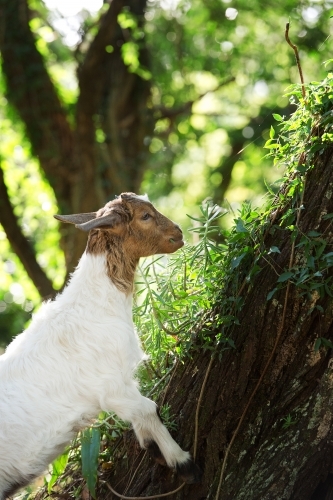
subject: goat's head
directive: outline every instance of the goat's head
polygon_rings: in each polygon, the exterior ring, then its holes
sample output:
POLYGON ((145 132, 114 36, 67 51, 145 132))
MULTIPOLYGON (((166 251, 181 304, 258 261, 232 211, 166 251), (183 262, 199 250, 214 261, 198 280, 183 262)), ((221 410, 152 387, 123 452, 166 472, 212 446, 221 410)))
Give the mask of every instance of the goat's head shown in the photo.
POLYGON ((135 259, 161 253, 173 253, 184 245, 182 232, 179 226, 156 210, 146 197, 138 196, 133 193, 123 193, 96 212, 63 216, 55 215, 58 220, 74 224, 80 229, 86 231, 92 231, 89 238, 109 237, 121 239, 124 251, 135 259))

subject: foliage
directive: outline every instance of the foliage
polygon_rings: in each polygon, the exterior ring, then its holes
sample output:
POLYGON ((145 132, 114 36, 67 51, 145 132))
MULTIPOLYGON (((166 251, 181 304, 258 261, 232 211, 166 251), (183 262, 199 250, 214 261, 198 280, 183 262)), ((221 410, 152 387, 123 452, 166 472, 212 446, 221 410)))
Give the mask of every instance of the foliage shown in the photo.
MULTIPOLYGON (((302 266, 297 263, 292 267, 286 270, 279 276, 276 287, 269 294, 268 299, 271 299, 275 292, 285 286, 288 281, 294 284, 304 296, 308 297, 315 292, 322 298, 325 294, 331 296, 332 276, 327 276, 327 272, 333 263, 333 254, 330 243, 325 235, 313 230, 301 235, 297 225, 298 214, 302 211, 302 194, 305 188, 305 176, 307 172, 315 167, 316 162, 332 143, 333 135, 332 107, 333 103, 333 74, 329 73, 327 77, 321 82, 313 83, 307 86, 307 96, 305 102, 299 86, 290 88, 288 93, 293 101, 298 98, 300 103, 296 111, 290 119, 286 120, 276 113, 275 117, 281 130, 279 136, 275 138, 275 131, 272 127, 270 139, 266 142, 265 147, 269 149, 274 158, 274 162, 284 166, 286 187, 278 193, 278 205, 284 206, 288 204, 288 208, 282 216, 280 226, 288 230, 297 250, 302 257, 302 266)), ((330 219, 333 214, 323 214, 323 219, 330 219)))
MULTIPOLYGON (((49 494, 51 492, 53 487, 57 480, 61 475, 64 471, 68 462, 69 452, 67 449, 61 456, 57 457, 57 458, 52 464, 52 472, 49 479, 47 482, 48 487, 47 489, 49 494)), ((82 464, 82 473, 84 473, 85 468, 82 464)), ((84 449, 84 440, 82 440, 82 449, 84 449)), ((88 480, 87 476, 85 479, 88 480)))
MULTIPOLYGON (((52 215, 57 212, 54 195, 49 185, 42 176, 36 161, 32 159, 25 141, 22 142, 22 129, 16 125, 15 131, 10 120, 5 118, 0 110, 0 122, 1 144, 0 159, 9 193, 24 234, 35 247, 40 265, 46 269, 56 288, 60 288, 65 274, 64 257, 59 244, 60 235, 57 231, 57 224, 52 215)), ((5 346, 12 338, 23 330, 24 325, 30 317, 30 313, 38 304, 40 299, 35 288, 25 272, 22 264, 15 253, 11 249, 5 234, 0 225, 0 346, 5 346)))
POLYGON ((96 498, 95 488, 97 480, 97 468, 98 460, 100 449, 100 431, 97 427, 94 427, 83 430, 81 434, 81 450, 82 470, 82 474, 87 484, 89 490, 93 498, 96 498))
POLYGON ((288 414, 283 420, 282 430, 283 429, 287 429, 291 426, 296 424, 297 422, 297 418, 292 418, 294 417, 290 414, 288 414))
POLYGON ((8 294, 4 298, 5 300, 0 300, 0 333, 1 331, 0 340, 0 349, 5 347, 12 339, 18 332, 23 331, 26 322, 30 319, 30 315, 28 311, 31 306, 32 309, 32 303, 27 301, 25 303, 25 311, 20 304, 10 303, 14 296, 8 294))
POLYGON ((284 39, 285 22, 291 21, 291 39, 299 46, 306 81, 325 77, 325 71, 322 65, 323 53, 330 53, 331 38, 329 28, 331 20, 324 4, 319 5, 315 2, 267 4, 263 14, 261 2, 239 2, 235 5, 217 0, 206 2, 197 1, 175 2, 161 9, 156 2, 146 13, 147 40, 152 54, 152 73, 154 77, 153 102, 158 106, 178 108, 189 99, 196 101, 190 113, 177 115, 169 120, 162 117, 156 124, 156 136, 151 143, 152 167, 147 171, 145 187, 153 193, 165 195, 165 189, 172 190, 167 203, 197 203, 208 195, 220 204, 223 199, 223 183, 226 179, 228 162, 234 167, 227 199, 238 207, 241 201, 252 198, 265 191, 264 178, 270 183, 279 176, 267 159, 263 159, 262 146, 268 138, 273 113, 289 113, 293 110, 283 93, 290 80, 299 81, 293 52, 284 39), (229 75, 235 76, 235 83, 219 86, 229 75), (163 167, 167 163, 172 171, 170 181, 163 167), (173 130, 171 135, 165 134, 169 127, 173 130), (162 58, 153 56, 162 53, 162 58))

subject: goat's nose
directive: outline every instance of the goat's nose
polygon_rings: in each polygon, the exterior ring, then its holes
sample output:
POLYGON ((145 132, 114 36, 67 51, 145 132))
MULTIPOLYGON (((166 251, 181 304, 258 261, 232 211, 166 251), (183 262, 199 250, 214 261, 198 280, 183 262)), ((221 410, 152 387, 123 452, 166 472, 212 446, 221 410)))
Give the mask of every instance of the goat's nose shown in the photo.
POLYGON ((175 227, 178 231, 179 229, 179 231, 181 234, 182 236, 183 233, 179 225, 178 224, 174 224, 175 227))

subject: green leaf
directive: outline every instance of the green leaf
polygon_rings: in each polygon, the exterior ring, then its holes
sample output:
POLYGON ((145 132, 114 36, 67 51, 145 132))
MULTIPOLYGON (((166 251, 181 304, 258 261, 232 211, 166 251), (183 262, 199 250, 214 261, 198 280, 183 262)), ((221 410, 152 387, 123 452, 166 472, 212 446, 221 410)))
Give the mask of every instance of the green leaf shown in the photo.
POLYGON ((315 342, 314 347, 315 352, 319 352, 318 351, 321 346, 327 347, 325 348, 333 349, 333 343, 328 339, 322 337, 318 337, 315 342))
POLYGON ((273 149, 278 148, 281 146, 277 143, 271 143, 270 140, 265 143, 264 148, 269 149, 273 149))
POLYGON ((322 338, 317 338, 314 345, 314 351, 317 352, 318 352, 322 342, 321 339, 322 338))
POLYGON ((321 233, 318 232, 314 230, 311 230, 306 234, 310 237, 317 237, 321 236, 321 233))
POLYGON ((309 278, 309 274, 307 272, 303 272, 299 279, 296 282, 296 286, 300 285, 301 284, 309 278))
POLYGON ((234 343, 233 339, 229 338, 226 339, 226 340, 229 345, 233 348, 236 349, 235 343, 234 343))
POLYGON ((322 344, 326 347, 331 349, 333 348, 333 344, 330 340, 325 338, 321 338, 322 344))
POLYGON ((323 255, 323 258, 328 259, 329 259, 329 260, 333 258, 333 252, 328 252, 328 253, 323 255))
POLYGON ((315 261, 314 256, 310 255, 307 259, 307 265, 310 269, 314 269, 315 267, 315 261))
POLYGON ((48 493, 51 493, 52 488, 55 483, 60 475, 62 474, 66 467, 68 460, 69 451, 68 449, 65 453, 60 456, 56 458, 52 464, 52 474, 48 482, 48 493))
POLYGON ((271 246, 269 250, 269 253, 281 253, 278 247, 274 246, 271 246))
POLYGON ((271 299, 277 290, 277 288, 275 288, 269 292, 266 299, 268 301, 271 299))
POLYGON ((237 219, 239 220, 235 220, 236 224, 236 231, 239 233, 248 233, 248 229, 246 228, 242 219, 237 219))
POLYGON ((290 279, 294 274, 293 272, 289 271, 282 273, 279 277, 277 281, 277 282, 281 283, 286 281, 290 279))
POLYGON ((100 448, 100 440, 101 438, 99 429, 93 427, 87 429, 82 432, 81 437, 81 451, 82 473, 83 476, 86 481, 89 491, 93 498, 96 498, 96 493, 95 489, 97 480, 97 475, 98 459, 100 448))
POLYGON ((275 120, 280 122, 283 121, 283 117, 279 114, 275 113, 273 113, 273 116, 275 120))
POLYGON ((269 134, 271 139, 273 139, 275 135, 275 131, 272 125, 270 128, 270 134, 269 134))
POLYGON ((324 284, 325 291, 327 294, 328 295, 333 298, 333 294, 332 291, 327 283, 324 284))
POLYGON ((264 181, 265 186, 267 190, 271 195, 275 196, 275 192, 274 191, 271 187, 266 180, 267 179, 263 179, 264 181))
POLYGON ((237 257, 233 257, 231 260, 231 269, 233 270, 237 268, 244 257, 245 257, 246 253, 243 253, 237 257))

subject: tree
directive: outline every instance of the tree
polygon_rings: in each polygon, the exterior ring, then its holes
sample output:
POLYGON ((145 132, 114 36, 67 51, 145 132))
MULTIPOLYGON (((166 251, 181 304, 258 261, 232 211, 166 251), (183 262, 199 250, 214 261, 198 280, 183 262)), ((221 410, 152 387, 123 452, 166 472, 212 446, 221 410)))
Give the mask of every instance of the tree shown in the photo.
MULTIPOLYGON (((317 77, 322 73, 321 59, 312 47, 329 50, 329 19, 327 10, 305 5, 297 8, 288 0, 278 6, 266 4, 265 16, 258 15, 261 11, 261 2, 240 3, 238 10, 215 0, 204 4, 200 1, 182 2, 163 8, 154 3, 115 0, 104 6, 99 19, 85 18, 81 28, 82 39, 74 51, 63 44, 52 24, 53 18, 40 0, 1 0, 2 35, 0 41, 4 91, 10 105, 8 114, 14 122, 23 122, 25 142, 39 161, 42 175, 53 190, 58 210, 64 213, 95 210, 122 190, 138 191, 142 185, 155 198, 173 191, 187 203, 198 203, 208 195, 221 204, 232 179, 231 173, 235 164, 246 172, 243 181, 251 187, 261 176, 254 181, 248 171, 255 172, 260 148, 266 138, 271 122, 271 114, 285 108, 287 101, 281 101, 281 91, 290 80, 289 68, 294 65, 292 52, 283 39, 284 15, 288 12, 299 47, 309 55, 304 72, 317 77), (74 61, 77 66, 78 95, 66 100, 66 88, 51 74, 54 63, 66 64, 74 61), (180 163, 178 176, 172 173, 175 164, 180 163), (205 158, 199 163, 197 158, 203 151, 205 158), (52 39, 43 36, 47 28, 52 39), (235 79, 237 84, 224 85, 235 79), (279 57, 272 57, 275 49, 279 57), (199 32, 203 24, 206 31, 199 32)), ((54 286, 39 262, 37 249, 25 240, 33 238, 22 230, 22 214, 18 218, 18 224, 12 225, 13 213, 21 209, 9 194, 7 169, 1 183, 2 197, 11 201, 0 214, 0 220, 12 245, 42 297, 53 295, 54 286)), ((69 227, 62 227, 61 245, 65 255, 67 274, 74 268, 84 248, 86 237, 69 227)), ((261 159, 268 172, 269 164, 261 159)))
MULTIPOLYGON (((331 190, 333 184, 332 111, 332 73, 322 83, 310 86, 304 102, 300 89, 294 90, 302 104, 289 122, 276 115, 282 126, 282 134, 277 138, 272 134, 265 147, 276 150, 276 159, 288 164, 285 182, 262 215, 248 207, 239 215, 227 240, 228 247, 223 260, 212 252, 206 277, 202 276, 203 288, 212 283, 213 306, 203 313, 189 333, 180 331, 176 346, 191 343, 186 356, 176 364, 160 398, 160 404, 167 399, 178 428, 177 439, 186 448, 195 450, 197 461, 204 471, 203 482, 198 485, 184 487, 170 497, 180 499, 287 500, 323 500, 330 498, 333 459, 332 372, 333 325, 332 304, 333 261, 332 236, 333 200, 331 190)), ((131 437, 114 447, 111 471, 102 472, 98 490, 101 498, 115 498, 108 490, 107 483, 126 496, 138 498, 172 491, 179 484, 171 471, 153 463, 137 446, 131 437)), ((174 318, 172 314, 164 326, 174 328, 174 318)))
MULTIPOLYGON (((23 122, 33 152, 39 159, 41 167, 55 194, 61 212, 90 212, 103 205, 110 195, 124 189, 135 191, 139 189, 147 148, 144 141, 145 136, 151 134, 152 122, 145 104, 149 96, 150 82, 129 71, 120 53, 126 35, 130 39, 130 31, 120 29, 117 18, 125 4, 122 0, 114 0, 100 21, 99 29, 78 69, 79 95, 77 100, 73 127, 45 66, 45 62, 36 47, 36 42, 29 24, 33 15, 25 1, 10 2, 3 0, 1 7, 3 23, 3 34, 0 47, 8 98, 23 122), (106 138, 102 145, 95 140, 98 131, 105 134, 106 138)), ((6 203, 0 219, 11 243, 20 257, 42 296, 49 296, 53 289, 44 277, 43 283, 38 276, 43 274, 32 251, 26 252, 27 245, 16 244, 17 240, 25 240, 18 227, 9 222, 13 216, 10 204, 6 203)), ((75 266, 84 249, 85 236, 66 227, 63 232, 63 244, 68 272, 75 266)), ((127 3, 128 12, 138 18, 142 17, 145 1, 127 3)), ((3 177, 1 185, 4 198, 8 198, 3 177)))

